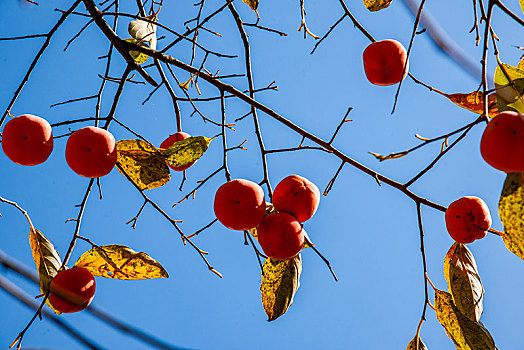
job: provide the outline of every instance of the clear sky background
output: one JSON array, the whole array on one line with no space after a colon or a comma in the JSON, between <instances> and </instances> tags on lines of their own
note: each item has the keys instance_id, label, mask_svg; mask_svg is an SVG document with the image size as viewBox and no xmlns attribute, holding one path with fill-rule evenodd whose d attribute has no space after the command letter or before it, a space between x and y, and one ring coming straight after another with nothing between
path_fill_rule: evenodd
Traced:
<instances>
[{"instance_id":1,"label":"clear sky background","mask_svg":"<svg viewBox=\"0 0 524 350\"><path fill-rule=\"evenodd\" d=\"M208 252L211 264L225 276L221 279L209 272L194 249L183 245L177 232L149 205L142 214L134 231L126 222L136 215L142 203L141 195L116 170L102 179L103 200L91 193L80 232L98 244L123 244L148 253L163 264L171 278L146 281L121 281L98 278L94 305L175 345L195 349L404 349L415 333L425 299L415 204L400 192L387 186L379 187L373 178L345 165L328 197L322 197L317 214L304 225L309 235L331 263L341 281L335 283L323 262L310 249L303 252L302 282L288 313L269 324L260 300L260 270L252 248L244 245L243 234L216 224L195 238L195 243ZM333 144L342 151L378 172L404 183L437 156L441 144L432 145L401 159L380 163L367 152L386 154L407 149L419 143L414 134L432 138L472 122L476 116L408 79L404 82L395 114L390 115L396 87L375 87L364 78L361 54L369 42L346 18L311 56L315 41L296 31L300 23L299 1L260 1L260 24L288 33L287 38L248 27L255 85L259 89L275 80L280 90L257 93L257 99L304 129L328 140L349 106L355 108ZM93 24L63 53L66 44L86 22L85 17L73 16L61 27L11 112L16 115L32 113L54 122L95 115L95 100L49 108L54 103L98 93L104 68L108 43ZM56 139L54 152L46 163L33 167L16 166L0 152L0 195L19 203L64 256L75 226L65 221L76 216L88 182L68 169L64 155L66 138ZM506 249L500 237L491 235L468 246L474 253L485 290L483 322L493 336L499 349L524 349L523 317L524 262ZM502 230L496 207L505 175L482 162L478 146L484 125L479 125L411 189L416 193L444 206L464 195L481 196L491 210L494 228ZM195 199L170 207L222 164L222 142L215 139L207 152L190 170L182 192L178 191L182 174L172 173L171 183L147 193L175 218L183 220L182 229L189 235L214 219L212 204L215 191L226 179L221 172L198 191ZM127 84L115 116L157 145L176 129L173 108L166 90L161 89L142 107L151 90L150 86ZM475 91L480 83L447 58L423 34L416 37L409 70L421 80L447 93ZM48 32L60 15L54 8L67 9L71 1L41 2L40 6L23 6L13 0L0 2L0 37L6 37ZM323 190L341 163L334 157L315 150L268 155L272 186L290 174L302 174ZM202 31L199 42L218 52L240 55L237 59L208 58L206 69L223 74L244 73L243 48L230 13L226 10L211 21L207 27L222 34L221 39ZM357 18L378 39L394 38L408 46L414 18L401 0L395 0L389 8L376 14L368 12L361 1L346 2ZM44 39L0 42L1 111L6 107ZM432 2L425 6L474 61L480 61L481 49L474 45L472 2ZM446 232L443 213L422 207L429 278L441 289L447 288L443 273L443 258L453 242ZM248 151L235 151L228 154L232 177L262 181L261 161L251 118L246 118L227 134L230 147L247 140ZM24 217L11 206L0 205L0 249L34 269L28 239L29 229ZM146 346L110 328L85 312L61 316L106 349L142 349ZM0 348L7 348L34 313L0 290ZM23 340L26 348L75 349L82 347L45 319L34 324ZM523 29L495 10L492 24L499 38L502 61L516 66L522 53L513 46L524 43ZM306 2L308 28L321 36L344 14L338 1L310 0ZM301 138L263 113L258 113L267 149L298 146ZM191 1L166 2L158 19L181 33L198 9ZM430 308L420 335L431 350L455 348ZM193 115L190 103L181 104L184 130L193 135L215 136L221 130ZM227 117L230 122L248 112L250 107L234 99L227 99ZM39 294L38 288L4 269L0 272L33 296ZM187 63L191 58L191 44L181 44L168 53ZM221 116L218 102L198 105L205 115L217 121ZM107 82L101 114L108 114L116 84ZM245 22L255 22L256 16L244 3L234 3ZM118 78L126 67L123 60L115 56L110 75ZM134 138L122 128L113 124L110 129L117 139ZM204 96L216 96L219 91L201 81L199 86ZM78 241L71 263L91 246ZM203 10L207 16L224 2L209 0ZM121 12L137 13L133 0L121 3ZM128 19L121 18L117 33L127 38ZM226 80L243 91L247 87L244 77ZM517 1L506 1L510 8L522 15ZM68 127L54 128L55 137L69 132ZM493 76L495 58L490 53L489 76ZM175 70L180 80L188 80L189 74ZM201 64L204 54L197 50L196 67ZM159 35L169 35L160 28Z\"/></svg>"}]
</instances>

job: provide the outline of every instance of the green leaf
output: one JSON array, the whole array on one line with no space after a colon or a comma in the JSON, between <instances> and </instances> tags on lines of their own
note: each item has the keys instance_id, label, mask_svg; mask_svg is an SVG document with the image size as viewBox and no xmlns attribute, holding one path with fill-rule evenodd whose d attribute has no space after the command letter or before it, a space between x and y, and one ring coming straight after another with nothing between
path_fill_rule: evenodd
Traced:
<instances>
[{"instance_id":1,"label":"green leaf","mask_svg":"<svg viewBox=\"0 0 524 350\"><path fill-rule=\"evenodd\" d=\"M391 4L392 0L363 0L365 5L368 10L373 12L381 10L388 7Z\"/></svg>"},{"instance_id":2,"label":"green leaf","mask_svg":"<svg viewBox=\"0 0 524 350\"><path fill-rule=\"evenodd\" d=\"M524 260L524 187L523 189L524 182L523 173L509 173L506 178L498 204L499 216L504 226L504 231L501 235L508 250L509 250Z\"/></svg>"},{"instance_id":3,"label":"green leaf","mask_svg":"<svg viewBox=\"0 0 524 350\"><path fill-rule=\"evenodd\" d=\"M142 190L146 190L159 187L167 183L170 179L170 173L164 158L157 148L145 141L133 139L131 140L121 140L116 142L117 154L117 167L120 173L125 172L134 183Z\"/></svg>"},{"instance_id":4,"label":"green leaf","mask_svg":"<svg viewBox=\"0 0 524 350\"><path fill-rule=\"evenodd\" d=\"M133 280L163 278L168 278L169 276L167 272L160 263L152 258L147 254L143 252L136 252L127 246L121 245L107 245L99 247L95 247L83 254L77 261L74 266L86 268L95 276L124 280Z\"/></svg>"},{"instance_id":5,"label":"green leaf","mask_svg":"<svg viewBox=\"0 0 524 350\"><path fill-rule=\"evenodd\" d=\"M406 349L407 350L427 350L427 348L426 346L420 337L415 336L409 343ZM418 349L417 346L417 337L418 339Z\"/></svg>"},{"instance_id":6,"label":"green leaf","mask_svg":"<svg viewBox=\"0 0 524 350\"><path fill-rule=\"evenodd\" d=\"M190 137L176 142L168 148L162 151L162 155L164 156L167 163L175 167L181 167L198 160L207 150L212 139L202 136L195 137Z\"/></svg>"},{"instance_id":7,"label":"green leaf","mask_svg":"<svg viewBox=\"0 0 524 350\"><path fill-rule=\"evenodd\" d=\"M448 284L448 289L453 297L454 303L463 315L474 321L479 321L482 314L483 308L482 299L483 301L484 291L473 255L466 245L455 242L446 255L444 263L444 274Z\"/></svg>"},{"instance_id":8,"label":"green leaf","mask_svg":"<svg viewBox=\"0 0 524 350\"><path fill-rule=\"evenodd\" d=\"M40 290L42 294L46 294L48 290L52 279L58 272L62 263L60 258L52 243L48 239L42 232L36 229L30 229L29 240L33 258L35 262L38 273L39 279ZM46 303L56 314L60 314L60 312L54 309L50 302L49 297L46 301Z\"/></svg>"},{"instance_id":9,"label":"green leaf","mask_svg":"<svg viewBox=\"0 0 524 350\"><path fill-rule=\"evenodd\" d=\"M521 96L524 94L524 70L520 67L522 66L516 67L503 63L502 66L497 66L494 77L495 86L498 88L496 92L497 96L497 105L499 113L508 110L517 111L524 114L524 103ZM506 73L514 84L514 86L505 86L511 83L507 78Z\"/></svg>"},{"instance_id":10,"label":"green leaf","mask_svg":"<svg viewBox=\"0 0 524 350\"><path fill-rule=\"evenodd\" d=\"M136 62L137 64L141 64L145 62L146 62L149 57L149 56L145 54L138 51L132 50L129 51L130 54ZM133 38L129 38L124 40L126 41L134 44L138 44L145 47L149 47L149 43L147 42L141 42Z\"/></svg>"},{"instance_id":11,"label":"green leaf","mask_svg":"<svg viewBox=\"0 0 524 350\"><path fill-rule=\"evenodd\" d=\"M284 314L293 302L293 298L300 285L299 279L302 271L301 253L292 259L284 260L266 259L263 265L263 269L262 282L260 288L262 295L262 302L269 321L273 321Z\"/></svg>"},{"instance_id":12,"label":"green leaf","mask_svg":"<svg viewBox=\"0 0 524 350\"><path fill-rule=\"evenodd\" d=\"M488 330L479 322L471 320L460 312L454 304L451 294L440 290L435 290L435 304L437 319L445 329L448 336L452 339L458 350L495 350L495 343Z\"/></svg>"}]
</instances>

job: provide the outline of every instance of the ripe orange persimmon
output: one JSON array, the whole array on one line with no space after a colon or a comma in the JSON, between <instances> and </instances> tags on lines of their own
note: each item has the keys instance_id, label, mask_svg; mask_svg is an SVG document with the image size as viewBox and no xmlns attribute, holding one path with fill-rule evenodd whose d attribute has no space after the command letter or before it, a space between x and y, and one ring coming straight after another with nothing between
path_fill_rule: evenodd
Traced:
<instances>
[{"instance_id":1,"label":"ripe orange persimmon","mask_svg":"<svg viewBox=\"0 0 524 350\"><path fill-rule=\"evenodd\" d=\"M66 159L67 163L72 170L79 175L90 178L102 177L110 173L116 163L117 157L117 153L114 136L109 132L101 128L89 126L81 129L73 133L69 138L66 145Z\"/></svg>"},{"instance_id":2,"label":"ripe orange persimmon","mask_svg":"<svg viewBox=\"0 0 524 350\"><path fill-rule=\"evenodd\" d=\"M406 50L402 44L395 40L382 40L370 44L363 52L363 61L365 73L367 78L372 84L379 85L390 85L397 84L407 76L409 67L409 62L407 62L407 54ZM404 72L404 65L406 65L406 68Z\"/></svg>"},{"instance_id":3,"label":"ripe orange persimmon","mask_svg":"<svg viewBox=\"0 0 524 350\"><path fill-rule=\"evenodd\" d=\"M2 148L4 153L10 160L19 165L32 166L45 162L53 151L53 139L51 126L46 120L40 117L28 114L25 114L12 119L5 125L2 136Z\"/></svg>"},{"instance_id":4,"label":"ripe orange persimmon","mask_svg":"<svg viewBox=\"0 0 524 350\"><path fill-rule=\"evenodd\" d=\"M273 194L273 205L278 211L290 213L300 222L304 222L311 218L316 211L318 207L320 199L320 191L316 185L304 177L297 175L290 175L282 180L276 187Z\"/></svg>"},{"instance_id":5,"label":"ripe orange persimmon","mask_svg":"<svg viewBox=\"0 0 524 350\"><path fill-rule=\"evenodd\" d=\"M57 310L63 313L71 313L83 310L90 304L94 296L96 288L95 280L92 274L87 269L80 267L73 267L73 268L59 272L52 280L50 286L50 301L52 306Z\"/></svg>"},{"instance_id":6,"label":"ripe orange persimmon","mask_svg":"<svg viewBox=\"0 0 524 350\"><path fill-rule=\"evenodd\" d=\"M161 143L160 148L166 149L176 142L183 140L190 137L191 135L187 133L183 132L178 132L176 133L171 135ZM181 171L185 170L193 165L196 162L192 162L182 167L176 167L169 164L167 164L170 168L176 171Z\"/></svg>"},{"instance_id":7,"label":"ripe orange persimmon","mask_svg":"<svg viewBox=\"0 0 524 350\"><path fill-rule=\"evenodd\" d=\"M446 211L445 216L446 225L448 232L453 239L460 243L470 243L477 239L480 239L486 236L487 232L491 225L492 221L489 210L485 202L480 198L472 196L465 196L451 203Z\"/></svg>"},{"instance_id":8,"label":"ripe orange persimmon","mask_svg":"<svg viewBox=\"0 0 524 350\"><path fill-rule=\"evenodd\" d=\"M214 211L217 218L224 226L234 230L247 230L255 227L260 223L266 212L266 204L264 198L264 193L261 187L257 184L248 180L240 179L236 179L223 184L218 189L215 195L214 202Z\"/></svg>"},{"instance_id":9,"label":"ripe orange persimmon","mask_svg":"<svg viewBox=\"0 0 524 350\"><path fill-rule=\"evenodd\" d=\"M515 172L524 172L524 115L516 112L506 111L499 114L490 121L486 127L482 136L480 146L481 155L486 162L493 167L506 173Z\"/></svg>"},{"instance_id":10,"label":"ripe orange persimmon","mask_svg":"<svg viewBox=\"0 0 524 350\"><path fill-rule=\"evenodd\" d=\"M293 216L287 213L282 212L278 212L267 215L263 218L257 229L258 240L265 254L269 257L282 260L292 258L298 254L303 247L305 242L305 231L299 221Z\"/></svg>"}]
</instances>

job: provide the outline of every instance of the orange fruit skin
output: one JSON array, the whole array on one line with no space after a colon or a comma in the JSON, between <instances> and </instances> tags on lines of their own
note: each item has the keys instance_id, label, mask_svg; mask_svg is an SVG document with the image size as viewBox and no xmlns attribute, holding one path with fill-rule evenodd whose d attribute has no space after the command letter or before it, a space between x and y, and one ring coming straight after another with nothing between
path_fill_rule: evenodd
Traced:
<instances>
[{"instance_id":1,"label":"orange fruit skin","mask_svg":"<svg viewBox=\"0 0 524 350\"><path fill-rule=\"evenodd\" d=\"M316 185L304 177L297 175L290 175L282 180L276 187L273 194L273 204L278 211L285 212L291 214L300 222L304 222L311 218L316 211L318 207L320 199L320 191Z\"/></svg>"},{"instance_id":2,"label":"orange fruit skin","mask_svg":"<svg viewBox=\"0 0 524 350\"><path fill-rule=\"evenodd\" d=\"M491 227L492 221L489 210L485 202L480 198L472 196L465 196L451 203L445 213L446 228L451 237L456 241L460 243L472 243L474 240L483 238L487 235L487 230Z\"/></svg>"},{"instance_id":3,"label":"orange fruit skin","mask_svg":"<svg viewBox=\"0 0 524 350\"><path fill-rule=\"evenodd\" d=\"M407 76L409 68L409 62L406 63L407 59L407 51L401 43L395 40L388 39L372 43L363 51L363 58L364 70L367 78L372 84L384 86L396 84L403 80ZM405 63L406 69L403 75L404 68Z\"/></svg>"},{"instance_id":4,"label":"orange fruit skin","mask_svg":"<svg viewBox=\"0 0 524 350\"><path fill-rule=\"evenodd\" d=\"M217 218L224 226L234 230L247 230L256 227L261 221L265 214L266 205L262 188L257 184L248 180L241 179L237 179L227 182L220 186L216 192L214 200L214 211Z\"/></svg>"},{"instance_id":5,"label":"orange fruit skin","mask_svg":"<svg viewBox=\"0 0 524 350\"><path fill-rule=\"evenodd\" d=\"M183 140L190 137L191 135L187 133L183 132L178 132L176 133L171 135L161 143L160 148L166 149L176 142ZM183 171L187 169L192 166L195 162L193 162L181 167L176 167L169 164L167 164L170 168L176 171Z\"/></svg>"},{"instance_id":6,"label":"orange fruit skin","mask_svg":"<svg viewBox=\"0 0 524 350\"><path fill-rule=\"evenodd\" d=\"M506 173L515 172L524 172L524 115L516 112L506 111L499 114L490 121L486 127L482 136L480 146L481 155L486 162L493 167Z\"/></svg>"},{"instance_id":7,"label":"orange fruit skin","mask_svg":"<svg viewBox=\"0 0 524 350\"><path fill-rule=\"evenodd\" d=\"M26 114L12 119L5 125L2 136L2 149L6 156L12 161L17 164L27 166L32 166L40 164L46 161L52 152L53 148L53 139L51 126L46 120L40 117L28 114Z\"/></svg>"},{"instance_id":8,"label":"orange fruit skin","mask_svg":"<svg viewBox=\"0 0 524 350\"><path fill-rule=\"evenodd\" d=\"M84 177L93 178L101 177L110 173L116 163L117 155L115 140L111 133L103 129L90 126L81 129L73 133L68 139L66 146L66 152L65 154L67 163L72 170L79 175Z\"/></svg>"},{"instance_id":9,"label":"orange fruit skin","mask_svg":"<svg viewBox=\"0 0 524 350\"><path fill-rule=\"evenodd\" d=\"M305 231L302 227L301 223L293 216L287 213L282 212L278 212L267 215L263 218L257 229L258 241L264 252L270 258L283 260L292 258L298 254L303 247L305 242Z\"/></svg>"},{"instance_id":10,"label":"orange fruit skin","mask_svg":"<svg viewBox=\"0 0 524 350\"><path fill-rule=\"evenodd\" d=\"M50 285L50 301L55 309L63 313L73 313L83 310L88 307L94 297L96 289L96 283L94 277L87 269L80 267L73 267L73 268L59 272L53 279Z\"/></svg>"}]
</instances>

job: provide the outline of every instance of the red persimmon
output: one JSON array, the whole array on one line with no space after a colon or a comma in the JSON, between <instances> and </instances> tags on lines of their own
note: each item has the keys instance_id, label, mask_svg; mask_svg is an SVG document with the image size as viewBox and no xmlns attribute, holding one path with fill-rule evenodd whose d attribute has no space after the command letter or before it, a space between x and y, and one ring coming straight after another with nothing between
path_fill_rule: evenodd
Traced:
<instances>
[{"instance_id":1,"label":"red persimmon","mask_svg":"<svg viewBox=\"0 0 524 350\"><path fill-rule=\"evenodd\" d=\"M81 129L73 133L69 138L66 145L66 159L67 163L72 170L79 175L90 178L102 177L110 173L116 163L117 155L115 140L111 133L101 128L89 126Z\"/></svg>"},{"instance_id":2,"label":"red persimmon","mask_svg":"<svg viewBox=\"0 0 524 350\"><path fill-rule=\"evenodd\" d=\"M50 286L50 301L55 309L63 313L71 313L83 310L88 307L94 297L96 286L95 280L92 274L87 269L80 267L73 267L73 268L59 272L52 280Z\"/></svg>"},{"instance_id":3,"label":"red persimmon","mask_svg":"<svg viewBox=\"0 0 524 350\"><path fill-rule=\"evenodd\" d=\"M266 212L266 204L264 198L264 193L261 187L257 184L248 180L240 179L236 179L223 184L216 192L214 200L214 211L217 218L224 226L234 230L247 230L255 227L260 223Z\"/></svg>"},{"instance_id":4,"label":"red persimmon","mask_svg":"<svg viewBox=\"0 0 524 350\"><path fill-rule=\"evenodd\" d=\"M446 211L445 215L446 227L451 237L456 241L460 243L472 243L475 239L480 239L486 236L487 232L491 225L492 221L489 210L485 202L480 198L472 196L465 196L451 203Z\"/></svg>"},{"instance_id":5,"label":"red persimmon","mask_svg":"<svg viewBox=\"0 0 524 350\"><path fill-rule=\"evenodd\" d=\"M5 125L2 136L2 147L3 151L8 158L15 163L20 165L31 166L40 164L46 161L52 152L53 148L53 139L51 126L46 120L40 117L28 114L26 114L12 119Z\"/></svg>"}]
</instances>

